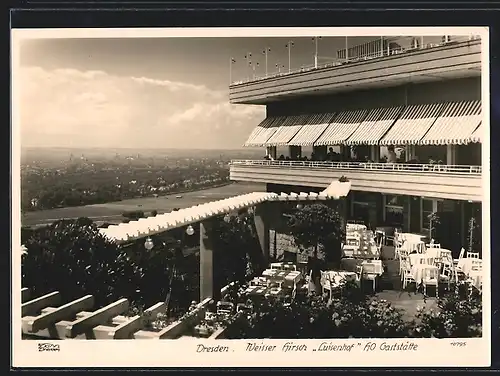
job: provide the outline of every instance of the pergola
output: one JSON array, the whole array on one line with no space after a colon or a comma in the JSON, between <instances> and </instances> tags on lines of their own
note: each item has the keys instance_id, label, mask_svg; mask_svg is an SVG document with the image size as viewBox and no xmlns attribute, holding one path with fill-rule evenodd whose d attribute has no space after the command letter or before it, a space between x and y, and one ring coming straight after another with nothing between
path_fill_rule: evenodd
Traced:
<instances>
[{"instance_id":1,"label":"pergola","mask_svg":"<svg viewBox=\"0 0 500 376\"><path fill-rule=\"evenodd\" d=\"M348 195L352 183L335 180L326 189L319 193L310 192L286 193L255 192L199 205L151 217L116 225L112 225L100 231L103 235L119 244L123 244L175 229L199 223L200 229L200 301L213 295L213 248L211 240L211 219L218 216L227 214L246 208L255 207L254 218L260 245L267 260L269 256L269 244L270 214L269 203L276 202L312 202L332 200L337 200Z\"/></svg>"}]
</instances>

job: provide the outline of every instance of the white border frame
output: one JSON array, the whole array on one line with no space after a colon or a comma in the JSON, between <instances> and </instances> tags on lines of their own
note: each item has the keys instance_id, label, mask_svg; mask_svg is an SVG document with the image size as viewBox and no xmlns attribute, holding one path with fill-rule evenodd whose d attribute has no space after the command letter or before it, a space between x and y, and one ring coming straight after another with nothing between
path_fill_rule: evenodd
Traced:
<instances>
[{"instance_id":1,"label":"white border frame","mask_svg":"<svg viewBox=\"0 0 500 376\"><path fill-rule=\"evenodd\" d=\"M20 260L17 256L17 246L20 242L20 134L18 103L17 67L19 63L19 41L24 38L132 38L151 37L155 38L218 37L290 37L382 35L480 35L482 40L482 82L483 124L488 124L484 129L482 152L484 198L483 203L483 255L485 276L490 276L490 228L490 194L489 161L490 149L489 118L489 31L487 27L396 27L323 28L242 28L106 29L46 29L12 30L12 177L13 181L12 208L12 243L14 248L12 262L12 334L12 358L14 367L200 367L212 366L244 367L296 367L300 366L327 367L371 366L376 367L446 367L489 366L491 362L491 300L490 279L485 277L483 285L483 337L464 340L451 339L365 340L354 339L325 341L319 340L292 341L296 344L306 344L310 350L302 353L277 351L255 353L244 351L248 342L262 342L240 340L232 341L218 340L215 344L227 346L231 349L230 353L196 353L198 343L209 344L203 340L183 341L126 340L120 341L57 341L61 348L61 352L38 352L37 341L21 340L20 292L21 288ZM338 344L355 344L352 351L339 353L310 351L324 341ZM382 343L390 344L408 342L419 345L417 350L405 352L383 351L379 349ZM283 340L265 340L266 344L275 344L279 350L287 341ZM363 353L363 348L370 343L376 343L376 350Z\"/></svg>"}]
</instances>

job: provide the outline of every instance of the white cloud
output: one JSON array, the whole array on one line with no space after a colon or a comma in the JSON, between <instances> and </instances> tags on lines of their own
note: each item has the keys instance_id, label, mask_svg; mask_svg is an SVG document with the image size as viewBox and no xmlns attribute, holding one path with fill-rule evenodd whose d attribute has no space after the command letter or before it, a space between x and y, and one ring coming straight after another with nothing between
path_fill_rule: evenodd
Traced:
<instances>
[{"instance_id":1,"label":"white cloud","mask_svg":"<svg viewBox=\"0 0 500 376\"><path fill-rule=\"evenodd\" d=\"M142 77L127 77L115 76L99 71L80 71L73 69L44 70L38 67L24 67L19 71L20 97L18 109L21 121L22 145L30 146L160 147L212 147L217 148L241 146L251 131L265 116L265 109L261 106L230 105L226 92L210 90L207 86Z\"/></svg>"}]
</instances>

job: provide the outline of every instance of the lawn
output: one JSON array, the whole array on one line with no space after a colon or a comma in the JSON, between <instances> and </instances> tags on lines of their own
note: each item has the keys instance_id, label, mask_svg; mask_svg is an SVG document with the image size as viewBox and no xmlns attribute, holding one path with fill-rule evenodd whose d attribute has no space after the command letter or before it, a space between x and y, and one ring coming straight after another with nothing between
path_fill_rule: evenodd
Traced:
<instances>
[{"instance_id":1,"label":"lawn","mask_svg":"<svg viewBox=\"0 0 500 376\"><path fill-rule=\"evenodd\" d=\"M27 226L31 226L45 224L49 224L59 219L68 218L88 217L94 220L105 221L116 221L121 219L123 211L141 210L146 211L157 210L159 213L168 212L176 208L185 208L213 201L249 193L256 191L265 191L265 186L257 184L248 184L234 183L225 186L196 191L157 197L149 197L139 198L101 204L53 209L26 213L22 218L22 225ZM179 195L183 196L180 199L175 197Z\"/></svg>"}]
</instances>

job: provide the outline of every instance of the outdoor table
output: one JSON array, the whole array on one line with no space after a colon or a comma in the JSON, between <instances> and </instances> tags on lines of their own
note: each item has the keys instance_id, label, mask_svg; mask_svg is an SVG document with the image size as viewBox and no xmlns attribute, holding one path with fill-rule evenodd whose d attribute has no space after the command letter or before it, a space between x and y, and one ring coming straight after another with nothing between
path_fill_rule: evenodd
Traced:
<instances>
[{"instance_id":1,"label":"outdoor table","mask_svg":"<svg viewBox=\"0 0 500 376\"><path fill-rule=\"evenodd\" d=\"M421 282L427 269L434 270L438 270L438 267L433 265L421 264L416 264L411 266L411 271L412 275L418 285Z\"/></svg>"},{"instance_id":2,"label":"outdoor table","mask_svg":"<svg viewBox=\"0 0 500 376\"><path fill-rule=\"evenodd\" d=\"M401 242L408 241L412 242L419 241L423 241L427 238L426 237L425 235L410 233L398 233L397 238L398 236L398 240L403 241Z\"/></svg>"},{"instance_id":3,"label":"outdoor table","mask_svg":"<svg viewBox=\"0 0 500 376\"><path fill-rule=\"evenodd\" d=\"M355 281L356 279L356 273L354 272L342 271L326 271L329 280L332 288L338 288L344 283L348 281ZM329 290L330 285L327 280L321 280L321 283L322 287Z\"/></svg>"},{"instance_id":4,"label":"outdoor table","mask_svg":"<svg viewBox=\"0 0 500 376\"><path fill-rule=\"evenodd\" d=\"M267 287L263 286L249 286L245 292L246 294L255 295L264 295L268 289Z\"/></svg>"},{"instance_id":5,"label":"outdoor table","mask_svg":"<svg viewBox=\"0 0 500 376\"><path fill-rule=\"evenodd\" d=\"M427 256L440 259L447 259L451 261L452 259L452 254L451 250L444 249L440 248L428 248L425 253Z\"/></svg>"},{"instance_id":6,"label":"outdoor table","mask_svg":"<svg viewBox=\"0 0 500 376\"><path fill-rule=\"evenodd\" d=\"M468 274L468 278L473 286L479 290L482 284L482 280L483 276L482 271L470 271Z\"/></svg>"},{"instance_id":7,"label":"outdoor table","mask_svg":"<svg viewBox=\"0 0 500 376\"><path fill-rule=\"evenodd\" d=\"M425 244L423 241L419 241L405 240L403 243L402 248L406 250L409 254L414 251L418 252L419 253L425 253Z\"/></svg>"},{"instance_id":8,"label":"outdoor table","mask_svg":"<svg viewBox=\"0 0 500 376\"><path fill-rule=\"evenodd\" d=\"M349 234L346 238L346 243L343 247L343 257L366 258L380 258L380 253L375 243L375 240L373 232L366 230L357 230L354 232Z\"/></svg>"},{"instance_id":9,"label":"outdoor table","mask_svg":"<svg viewBox=\"0 0 500 376\"><path fill-rule=\"evenodd\" d=\"M463 258L458 261L457 267L462 270L464 274L468 275L472 272L472 268L473 264L481 264L483 260L479 259L467 258Z\"/></svg>"},{"instance_id":10,"label":"outdoor table","mask_svg":"<svg viewBox=\"0 0 500 376\"><path fill-rule=\"evenodd\" d=\"M363 272L371 273L376 274L380 276L383 274L383 265L381 260L364 260L361 264L363 268Z\"/></svg>"},{"instance_id":11,"label":"outdoor table","mask_svg":"<svg viewBox=\"0 0 500 376\"><path fill-rule=\"evenodd\" d=\"M277 275L277 273L281 270L277 269L265 269L262 274L262 276L267 277L273 277Z\"/></svg>"},{"instance_id":12,"label":"outdoor table","mask_svg":"<svg viewBox=\"0 0 500 376\"><path fill-rule=\"evenodd\" d=\"M435 257L427 254L414 253L409 255L410 265L412 266L416 265L421 264L433 265Z\"/></svg>"}]
</instances>

